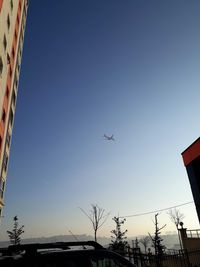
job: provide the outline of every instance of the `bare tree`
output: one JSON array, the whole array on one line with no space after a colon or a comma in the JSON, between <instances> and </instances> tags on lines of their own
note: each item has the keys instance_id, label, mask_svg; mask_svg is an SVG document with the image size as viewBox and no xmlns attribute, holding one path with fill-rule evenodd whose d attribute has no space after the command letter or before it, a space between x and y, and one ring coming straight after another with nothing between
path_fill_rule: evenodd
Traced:
<instances>
[{"instance_id":1,"label":"bare tree","mask_svg":"<svg viewBox=\"0 0 200 267\"><path fill-rule=\"evenodd\" d=\"M175 208L173 211L172 209L167 212L167 213L169 216L171 220L175 225L177 230L178 230L178 227L180 223L183 219L185 217L183 213L182 213L177 209Z\"/></svg>"},{"instance_id":2,"label":"bare tree","mask_svg":"<svg viewBox=\"0 0 200 267\"><path fill-rule=\"evenodd\" d=\"M101 208L96 204L91 204L92 209L91 209L89 213L87 213L84 209L80 208L80 209L88 218L91 221L94 232L94 238L97 243L97 232L100 227L105 223L110 213L105 213L105 209Z\"/></svg>"},{"instance_id":3,"label":"bare tree","mask_svg":"<svg viewBox=\"0 0 200 267\"><path fill-rule=\"evenodd\" d=\"M182 244L179 231L178 227L184 218L185 217L183 213L182 213L177 209L175 208L173 211L172 209L167 212L167 215L168 213L170 219L175 225L178 232L178 236L179 240L180 248L183 249L182 246Z\"/></svg>"},{"instance_id":4,"label":"bare tree","mask_svg":"<svg viewBox=\"0 0 200 267\"><path fill-rule=\"evenodd\" d=\"M150 241L150 237L149 236L145 236L145 237L140 238L139 242L144 246L145 252L146 254L147 252L147 247Z\"/></svg>"}]
</instances>

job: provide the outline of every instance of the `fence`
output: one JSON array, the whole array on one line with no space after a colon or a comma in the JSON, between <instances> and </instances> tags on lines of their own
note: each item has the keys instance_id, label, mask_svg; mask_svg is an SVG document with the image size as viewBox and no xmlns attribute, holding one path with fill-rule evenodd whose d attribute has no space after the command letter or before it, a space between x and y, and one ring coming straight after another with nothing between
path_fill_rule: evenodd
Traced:
<instances>
[{"instance_id":1,"label":"fence","mask_svg":"<svg viewBox=\"0 0 200 267\"><path fill-rule=\"evenodd\" d=\"M144 254L140 252L133 249L129 249L127 256L132 263L136 264L136 266L141 267L200 267L200 250L191 251L183 250L175 251L161 255Z\"/></svg>"}]
</instances>

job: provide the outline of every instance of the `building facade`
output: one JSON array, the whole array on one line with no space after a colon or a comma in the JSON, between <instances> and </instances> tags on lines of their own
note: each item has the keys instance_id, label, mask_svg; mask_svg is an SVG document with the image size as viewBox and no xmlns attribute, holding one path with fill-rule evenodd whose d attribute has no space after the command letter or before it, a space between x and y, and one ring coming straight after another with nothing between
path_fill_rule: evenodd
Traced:
<instances>
[{"instance_id":1,"label":"building facade","mask_svg":"<svg viewBox=\"0 0 200 267\"><path fill-rule=\"evenodd\" d=\"M4 205L4 196L6 181L10 150L11 141L14 118L15 113L17 96L19 79L23 45L25 28L27 15L28 0L0 0L0 218L2 213L2 209Z\"/></svg>"},{"instance_id":2,"label":"building facade","mask_svg":"<svg viewBox=\"0 0 200 267\"><path fill-rule=\"evenodd\" d=\"M199 138L191 144L182 154L184 164L186 168L190 183L193 196L199 221L200 223L200 138Z\"/></svg>"}]
</instances>

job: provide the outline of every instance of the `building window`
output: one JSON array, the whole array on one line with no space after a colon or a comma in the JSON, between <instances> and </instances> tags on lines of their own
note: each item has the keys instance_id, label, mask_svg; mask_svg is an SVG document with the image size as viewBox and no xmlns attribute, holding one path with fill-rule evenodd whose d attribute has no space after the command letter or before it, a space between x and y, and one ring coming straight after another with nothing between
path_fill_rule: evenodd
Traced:
<instances>
[{"instance_id":1,"label":"building window","mask_svg":"<svg viewBox=\"0 0 200 267\"><path fill-rule=\"evenodd\" d=\"M10 111L10 116L9 120L12 127L14 116L12 109Z\"/></svg>"},{"instance_id":2,"label":"building window","mask_svg":"<svg viewBox=\"0 0 200 267\"><path fill-rule=\"evenodd\" d=\"M3 69L3 62L1 56L0 58L0 77L2 75Z\"/></svg>"},{"instance_id":3,"label":"building window","mask_svg":"<svg viewBox=\"0 0 200 267\"><path fill-rule=\"evenodd\" d=\"M9 70L9 74L11 78L12 76L12 68L10 66Z\"/></svg>"},{"instance_id":4,"label":"building window","mask_svg":"<svg viewBox=\"0 0 200 267\"><path fill-rule=\"evenodd\" d=\"M10 18L8 13L7 20L7 25L9 31L10 28Z\"/></svg>"},{"instance_id":5,"label":"building window","mask_svg":"<svg viewBox=\"0 0 200 267\"><path fill-rule=\"evenodd\" d=\"M12 49L12 56L14 60L15 53L14 46Z\"/></svg>"},{"instance_id":6,"label":"building window","mask_svg":"<svg viewBox=\"0 0 200 267\"><path fill-rule=\"evenodd\" d=\"M26 15L24 11L23 18L23 28L25 29L26 16Z\"/></svg>"},{"instance_id":7,"label":"building window","mask_svg":"<svg viewBox=\"0 0 200 267\"><path fill-rule=\"evenodd\" d=\"M19 8L21 11L21 0L20 0L19 4Z\"/></svg>"},{"instance_id":8,"label":"building window","mask_svg":"<svg viewBox=\"0 0 200 267\"><path fill-rule=\"evenodd\" d=\"M15 90L13 90L12 103L15 107L16 104L16 95Z\"/></svg>"},{"instance_id":9,"label":"building window","mask_svg":"<svg viewBox=\"0 0 200 267\"><path fill-rule=\"evenodd\" d=\"M15 81L15 85L17 91L18 85L18 80L16 76Z\"/></svg>"},{"instance_id":10,"label":"building window","mask_svg":"<svg viewBox=\"0 0 200 267\"><path fill-rule=\"evenodd\" d=\"M6 90L6 97L9 98L9 89L7 85Z\"/></svg>"},{"instance_id":11,"label":"building window","mask_svg":"<svg viewBox=\"0 0 200 267\"><path fill-rule=\"evenodd\" d=\"M6 50L7 44L7 42L5 34L4 33L3 43L5 51Z\"/></svg>"},{"instance_id":12,"label":"building window","mask_svg":"<svg viewBox=\"0 0 200 267\"><path fill-rule=\"evenodd\" d=\"M4 199L3 198L5 187L5 181L1 179L0 184L0 198Z\"/></svg>"},{"instance_id":13,"label":"building window","mask_svg":"<svg viewBox=\"0 0 200 267\"><path fill-rule=\"evenodd\" d=\"M6 117L6 113L4 109L3 110L2 119L3 123L5 123Z\"/></svg>"},{"instance_id":14,"label":"building window","mask_svg":"<svg viewBox=\"0 0 200 267\"><path fill-rule=\"evenodd\" d=\"M5 186L5 183L2 178L0 181L0 198L3 199Z\"/></svg>"},{"instance_id":15,"label":"building window","mask_svg":"<svg viewBox=\"0 0 200 267\"><path fill-rule=\"evenodd\" d=\"M3 181L2 186L3 192L5 188L5 181Z\"/></svg>"},{"instance_id":16,"label":"building window","mask_svg":"<svg viewBox=\"0 0 200 267\"><path fill-rule=\"evenodd\" d=\"M0 135L0 148L1 150L2 142L2 137Z\"/></svg>"},{"instance_id":17,"label":"building window","mask_svg":"<svg viewBox=\"0 0 200 267\"><path fill-rule=\"evenodd\" d=\"M22 30L21 34L21 38L22 42L23 45L24 36L24 32Z\"/></svg>"},{"instance_id":18,"label":"building window","mask_svg":"<svg viewBox=\"0 0 200 267\"><path fill-rule=\"evenodd\" d=\"M10 2L11 12L13 9L13 0L10 0Z\"/></svg>"},{"instance_id":19,"label":"building window","mask_svg":"<svg viewBox=\"0 0 200 267\"><path fill-rule=\"evenodd\" d=\"M6 142L9 148L11 141L11 136L8 132L7 134L6 138Z\"/></svg>"},{"instance_id":20,"label":"building window","mask_svg":"<svg viewBox=\"0 0 200 267\"><path fill-rule=\"evenodd\" d=\"M17 67L19 73L20 71L20 65L19 60L18 58Z\"/></svg>"},{"instance_id":21,"label":"building window","mask_svg":"<svg viewBox=\"0 0 200 267\"><path fill-rule=\"evenodd\" d=\"M17 42L17 30L15 28L15 39Z\"/></svg>"},{"instance_id":22,"label":"building window","mask_svg":"<svg viewBox=\"0 0 200 267\"><path fill-rule=\"evenodd\" d=\"M5 172L6 172L8 164L8 155L6 154L4 154L3 164L3 168ZM4 188L3 187L3 189L4 189Z\"/></svg>"},{"instance_id":23,"label":"building window","mask_svg":"<svg viewBox=\"0 0 200 267\"><path fill-rule=\"evenodd\" d=\"M18 53L19 51L19 57L18 59L19 61L22 54L21 43L22 42L19 42L19 48Z\"/></svg>"},{"instance_id":24,"label":"building window","mask_svg":"<svg viewBox=\"0 0 200 267\"><path fill-rule=\"evenodd\" d=\"M18 26L20 23L20 21L19 14L17 14L17 20Z\"/></svg>"},{"instance_id":25,"label":"building window","mask_svg":"<svg viewBox=\"0 0 200 267\"><path fill-rule=\"evenodd\" d=\"M7 52L7 64L9 65L11 62L9 54Z\"/></svg>"}]
</instances>

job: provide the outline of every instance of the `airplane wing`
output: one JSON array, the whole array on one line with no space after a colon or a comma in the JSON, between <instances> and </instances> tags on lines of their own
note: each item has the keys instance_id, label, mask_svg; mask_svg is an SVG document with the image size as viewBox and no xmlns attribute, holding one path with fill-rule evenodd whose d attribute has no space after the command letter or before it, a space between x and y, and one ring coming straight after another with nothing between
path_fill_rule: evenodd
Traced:
<instances>
[{"instance_id":1,"label":"airplane wing","mask_svg":"<svg viewBox=\"0 0 200 267\"><path fill-rule=\"evenodd\" d=\"M115 139L114 140L114 135L113 134L110 136L106 135L105 133L103 137L107 140L112 141L110 140L114 141Z\"/></svg>"}]
</instances>

